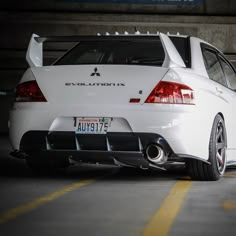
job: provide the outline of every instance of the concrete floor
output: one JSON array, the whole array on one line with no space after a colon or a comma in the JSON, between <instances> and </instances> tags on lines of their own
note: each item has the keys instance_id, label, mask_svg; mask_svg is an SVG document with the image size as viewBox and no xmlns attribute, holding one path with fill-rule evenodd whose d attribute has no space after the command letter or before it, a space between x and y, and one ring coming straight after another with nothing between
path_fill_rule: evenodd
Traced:
<instances>
[{"instance_id":1,"label":"concrete floor","mask_svg":"<svg viewBox=\"0 0 236 236\"><path fill-rule=\"evenodd\" d=\"M217 182L204 182L192 181L186 178L184 171L177 169L165 173L122 169L114 167L104 166L99 167L86 165L70 167L65 173L47 176L35 176L26 166L24 161L15 159L9 156L10 147L6 137L0 137L0 236L18 235L31 236L62 236L80 235L113 236L160 235L181 236L209 235L220 236L224 235L231 236L236 235L236 169L227 170L224 178ZM185 189L178 189L174 193L172 189L183 183L188 185ZM147 233L146 229L151 224L151 233ZM166 220L160 223L159 216ZM172 213L178 208L176 215ZM168 209L163 214L162 209ZM167 227L167 232L161 229Z\"/></svg>"}]
</instances>

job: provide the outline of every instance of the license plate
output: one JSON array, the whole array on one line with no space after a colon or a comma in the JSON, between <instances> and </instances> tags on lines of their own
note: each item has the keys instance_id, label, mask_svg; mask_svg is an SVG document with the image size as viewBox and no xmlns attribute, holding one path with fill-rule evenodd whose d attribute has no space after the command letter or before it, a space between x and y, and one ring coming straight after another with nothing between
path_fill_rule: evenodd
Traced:
<instances>
[{"instance_id":1,"label":"license plate","mask_svg":"<svg viewBox=\"0 0 236 236\"><path fill-rule=\"evenodd\" d=\"M76 133L89 134L106 134L108 129L110 126L111 122L111 118L77 118L77 128Z\"/></svg>"}]
</instances>

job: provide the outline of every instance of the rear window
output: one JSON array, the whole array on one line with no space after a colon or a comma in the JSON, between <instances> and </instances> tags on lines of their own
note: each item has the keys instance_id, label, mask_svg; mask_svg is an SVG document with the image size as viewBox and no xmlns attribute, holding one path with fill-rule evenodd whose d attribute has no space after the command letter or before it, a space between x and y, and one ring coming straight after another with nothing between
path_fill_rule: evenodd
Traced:
<instances>
[{"instance_id":1,"label":"rear window","mask_svg":"<svg viewBox=\"0 0 236 236\"><path fill-rule=\"evenodd\" d=\"M190 68L191 66L191 62L190 45L190 39L191 38L187 37L188 38L176 37L173 36L169 38L172 40L172 41L183 60L186 65L186 67Z\"/></svg>"},{"instance_id":2,"label":"rear window","mask_svg":"<svg viewBox=\"0 0 236 236\"><path fill-rule=\"evenodd\" d=\"M163 64L165 55L164 50L160 41L160 40L131 41L120 41L114 40L116 41L83 41L81 42L56 62L55 65L68 65L91 64L120 64L139 65L143 65L160 66Z\"/></svg>"}]
</instances>

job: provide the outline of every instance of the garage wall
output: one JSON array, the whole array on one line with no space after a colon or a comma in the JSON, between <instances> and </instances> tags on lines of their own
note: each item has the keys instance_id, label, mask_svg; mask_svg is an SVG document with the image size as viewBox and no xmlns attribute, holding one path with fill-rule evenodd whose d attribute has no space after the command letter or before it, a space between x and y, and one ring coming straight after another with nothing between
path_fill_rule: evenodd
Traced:
<instances>
[{"instance_id":1,"label":"garage wall","mask_svg":"<svg viewBox=\"0 0 236 236\"><path fill-rule=\"evenodd\" d=\"M114 33L115 31L122 32L126 31L133 33L137 29L143 33L147 31L154 33L158 31L165 32L186 34L199 37L215 45L228 55L229 59L234 63L236 62L236 16L233 15L236 11L234 2L229 0L224 2L224 8L221 1L215 0L220 5L214 4L219 7L213 7L213 1L193 0L193 4L181 5L175 4L158 5L148 4L144 5L140 4L116 4L112 3L94 4L95 0L88 4L84 4L82 0L75 0L35 1L29 2L24 0L18 1L13 0L1 2L3 10L0 13L0 26L1 30L0 45L0 89L13 90L27 67L25 56L28 43L32 33L36 33L42 36L49 35L93 35L98 32L102 33L109 32ZM7 133L8 112L12 104L13 97L8 96L0 96L0 106L1 110L0 123L0 133ZM63 54L70 45L53 44L45 45L45 64L48 64ZM141 7L143 7L143 11L140 15ZM227 13L227 16L218 16ZM109 10L114 13L108 13Z\"/></svg>"},{"instance_id":2,"label":"garage wall","mask_svg":"<svg viewBox=\"0 0 236 236\"><path fill-rule=\"evenodd\" d=\"M95 12L112 13L116 12L123 13L149 13L174 14L183 14L194 15L198 14L205 15L235 15L236 9L236 2L233 0L167 0L49 0L51 1L45 0L30 1L28 0L2 0L1 5L2 9L6 10L10 10L49 11L60 11L67 12L71 11L82 12Z\"/></svg>"}]
</instances>

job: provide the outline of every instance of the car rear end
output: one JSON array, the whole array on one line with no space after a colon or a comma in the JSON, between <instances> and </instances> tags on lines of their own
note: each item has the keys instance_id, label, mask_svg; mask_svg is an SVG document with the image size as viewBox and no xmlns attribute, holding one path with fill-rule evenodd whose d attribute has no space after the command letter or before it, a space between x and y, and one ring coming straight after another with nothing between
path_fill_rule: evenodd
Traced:
<instances>
[{"instance_id":1,"label":"car rear end","mask_svg":"<svg viewBox=\"0 0 236 236\"><path fill-rule=\"evenodd\" d=\"M193 88L186 84L186 78L182 77L178 70L186 70L186 63L190 67L188 37L178 37L171 40L166 36L162 36L140 37L133 36L91 37L81 40L77 45L51 66L42 66L35 60L34 53L30 49L28 62L32 65L25 73L16 90L16 101L10 115L10 135L15 155L30 158L50 158L57 160L65 158L88 163L103 163L144 168L155 167L164 169L167 162L181 161L189 155L197 157L206 155L193 146L190 141L191 128L196 119L196 108Z\"/></svg>"}]
</instances>

